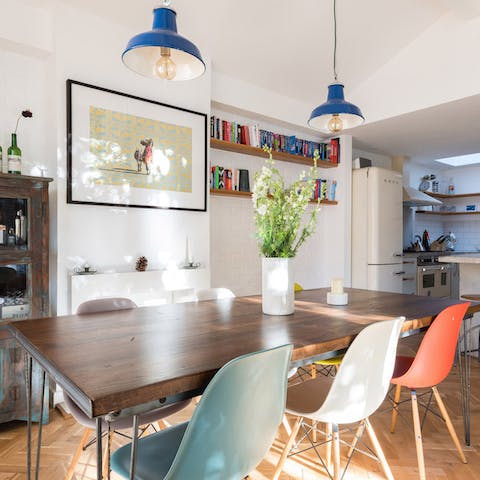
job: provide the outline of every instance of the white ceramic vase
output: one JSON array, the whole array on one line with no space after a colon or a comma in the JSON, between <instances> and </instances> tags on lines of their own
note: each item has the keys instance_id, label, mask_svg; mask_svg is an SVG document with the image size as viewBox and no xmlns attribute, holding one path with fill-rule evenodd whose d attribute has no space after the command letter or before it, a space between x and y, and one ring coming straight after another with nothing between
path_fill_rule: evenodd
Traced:
<instances>
[{"instance_id":1,"label":"white ceramic vase","mask_svg":"<svg viewBox=\"0 0 480 480\"><path fill-rule=\"evenodd\" d=\"M292 258L270 258L262 257L262 307L263 313L270 315L289 315L294 313L294 287L292 267Z\"/></svg>"}]
</instances>

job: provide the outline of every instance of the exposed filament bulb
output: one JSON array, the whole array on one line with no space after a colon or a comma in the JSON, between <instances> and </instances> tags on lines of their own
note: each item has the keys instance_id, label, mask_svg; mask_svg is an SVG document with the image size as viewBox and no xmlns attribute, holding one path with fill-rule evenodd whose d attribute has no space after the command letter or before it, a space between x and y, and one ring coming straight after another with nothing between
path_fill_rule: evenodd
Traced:
<instances>
[{"instance_id":1,"label":"exposed filament bulb","mask_svg":"<svg viewBox=\"0 0 480 480\"><path fill-rule=\"evenodd\" d=\"M333 114L331 119L329 120L328 125L328 129L333 133L339 133L343 128L343 122L339 115L340 114Z\"/></svg>"},{"instance_id":2,"label":"exposed filament bulb","mask_svg":"<svg viewBox=\"0 0 480 480\"><path fill-rule=\"evenodd\" d=\"M161 55L159 60L155 63L155 72L157 76L163 79L170 80L174 79L176 75L176 64L172 61L170 48L162 47L161 46L160 51Z\"/></svg>"}]
</instances>

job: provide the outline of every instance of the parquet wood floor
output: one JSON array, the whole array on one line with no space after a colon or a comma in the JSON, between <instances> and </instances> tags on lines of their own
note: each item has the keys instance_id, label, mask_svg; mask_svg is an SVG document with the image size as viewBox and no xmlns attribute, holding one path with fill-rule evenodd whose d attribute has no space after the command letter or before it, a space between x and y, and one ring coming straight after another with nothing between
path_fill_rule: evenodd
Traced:
<instances>
[{"instance_id":1,"label":"parquet wood floor","mask_svg":"<svg viewBox=\"0 0 480 480\"><path fill-rule=\"evenodd\" d=\"M442 421L429 414L424 427L424 447L428 480L480 480L480 431L478 427L480 420L480 364L475 358L472 363L472 446L465 449L468 464L461 463ZM371 419L394 475L397 480L417 480L415 443L413 437L410 404L404 404L395 435L389 434L390 416L389 404L385 402L383 406ZM42 446L41 480L63 480L69 463L84 430L71 417L65 419L57 410L51 410L51 423L44 427ZM24 423L14 422L0 425L0 480L26 480L26 428ZM287 460L281 480L311 480L328 478L311 456ZM445 382L441 385L440 390L458 433L463 438L458 371L455 367ZM356 453L344 479L375 480L384 478L379 463ZM268 454L251 476L251 480L266 480L271 478L281 449L284 432L281 428L277 439ZM90 447L82 455L74 476L75 480L95 480L95 447ZM421 337L417 336L402 341L400 351L415 350ZM170 418L171 423L183 421L191 414L193 407ZM117 435L114 447L126 442ZM112 480L119 480L118 476L112 473Z\"/></svg>"}]
</instances>

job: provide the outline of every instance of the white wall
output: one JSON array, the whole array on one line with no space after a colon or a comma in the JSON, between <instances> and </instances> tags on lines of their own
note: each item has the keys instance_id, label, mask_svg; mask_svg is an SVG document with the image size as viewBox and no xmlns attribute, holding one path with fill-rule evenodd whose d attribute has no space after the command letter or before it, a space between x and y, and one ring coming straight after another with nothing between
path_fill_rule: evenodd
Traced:
<instances>
[{"instance_id":1,"label":"white wall","mask_svg":"<svg viewBox=\"0 0 480 480\"><path fill-rule=\"evenodd\" d=\"M97 17L79 12L63 5L55 11L56 70L55 94L59 99L57 107L58 187L58 313L69 312L69 273L76 264L84 260L101 269L133 270L137 256L144 255L149 259L149 268L161 268L171 263L180 264L185 258L185 237L190 238L194 258L209 270L209 212L184 212L176 211L66 204L66 172L65 129L66 107L64 91L66 78L73 79L208 114L210 107L210 67L200 79L177 84L146 79L130 71L122 64L120 56L129 38L137 33L107 22Z\"/></svg>"},{"instance_id":2,"label":"white wall","mask_svg":"<svg viewBox=\"0 0 480 480\"><path fill-rule=\"evenodd\" d=\"M23 174L39 174L41 166L45 175L54 177L55 181L50 187L51 211L51 299L53 313L68 314L70 294L69 276L74 266L86 260L99 270L132 270L137 256L144 255L150 260L149 268L158 268L171 263L180 263L185 257L185 237L189 235L194 258L205 266L207 279L210 274L209 243L209 213L168 211L147 209L117 208L83 205L66 205L66 80L69 78L209 114L211 82L209 64L205 76L191 82L176 84L146 79L131 72L121 63L120 56L129 38L138 32L131 31L64 5L56 5L55 9L36 8L18 1L6 0L0 4L0 17L22 19L22 29L14 22L3 22L0 26L0 107L3 114L0 119L0 142L5 151L9 144L9 135L21 110L31 108L34 115L32 119L22 119L18 132L18 139L23 155Z\"/></svg>"},{"instance_id":3,"label":"white wall","mask_svg":"<svg viewBox=\"0 0 480 480\"><path fill-rule=\"evenodd\" d=\"M338 180L337 196L338 206L322 206L319 213L316 232L304 243L294 261L294 279L305 288L328 286L332 277L344 277L347 285L350 281L350 214L351 172L351 137L346 136L341 139L342 158L339 167L330 169L319 169L319 177ZM261 292L261 260L255 236L252 201L247 198L234 198L214 195L211 199L211 221L210 226L211 246L212 286L221 286L230 288L238 295L257 294ZM263 164L263 158L212 149L210 155L211 165L220 165L226 168L244 168L249 170L251 189L253 185L254 174ZM287 184L296 179L306 167L276 160L276 166L285 178ZM290 135L297 133L300 138L311 140L320 140L312 132L308 135L271 122L263 121L261 127L283 134ZM215 110L214 114L225 120L234 120L250 124L258 120L255 116L247 116L237 113ZM281 120L291 123L292 118L287 116ZM268 112L262 115L270 116Z\"/></svg>"},{"instance_id":4,"label":"white wall","mask_svg":"<svg viewBox=\"0 0 480 480\"><path fill-rule=\"evenodd\" d=\"M359 86L352 90L348 99L356 105L360 105L368 123L479 94L480 64L472 60L477 54L477 46L480 41L480 17L466 19L452 12L444 15L396 55L387 63Z\"/></svg>"}]
</instances>

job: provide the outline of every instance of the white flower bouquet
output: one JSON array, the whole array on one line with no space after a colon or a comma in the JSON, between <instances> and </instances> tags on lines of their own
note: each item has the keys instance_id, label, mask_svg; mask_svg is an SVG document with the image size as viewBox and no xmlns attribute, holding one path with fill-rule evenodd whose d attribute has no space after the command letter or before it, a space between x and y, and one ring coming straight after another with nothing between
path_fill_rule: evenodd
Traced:
<instances>
[{"instance_id":1,"label":"white flower bouquet","mask_svg":"<svg viewBox=\"0 0 480 480\"><path fill-rule=\"evenodd\" d=\"M274 166L271 148L264 146L263 149L270 155L262 169L255 174L254 178L253 195L254 219L256 227L256 234L261 254L265 257L290 258L295 256L299 248L310 235L315 231L317 214L320 208L320 200L315 204L306 223L302 225L302 218L313 195L316 184L318 151L315 152L314 164L307 172L303 171L298 179L286 188L281 174Z\"/></svg>"}]
</instances>

